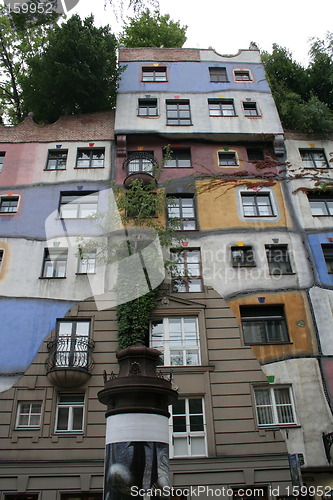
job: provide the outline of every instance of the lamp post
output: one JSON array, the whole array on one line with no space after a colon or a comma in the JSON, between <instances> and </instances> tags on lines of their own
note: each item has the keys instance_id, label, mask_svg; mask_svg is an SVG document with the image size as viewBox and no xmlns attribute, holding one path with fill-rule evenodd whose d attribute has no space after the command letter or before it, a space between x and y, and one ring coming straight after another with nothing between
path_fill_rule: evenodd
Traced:
<instances>
[{"instance_id":1,"label":"lamp post","mask_svg":"<svg viewBox=\"0 0 333 500\"><path fill-rule=\"evenodd\" d=\"M158 499L168 497L169 475L169 458L168 405L177 399L177 393L172 387L171 381L167 380L157 373L156 367L160 354L158 350L146 347L140 343L117 352L119 367L119 374L105 381L104 389L98 393L99 401L107 406L106 419L106 451L104 485L104 500L133 500L134 495L145 499L153 496Z\"/></svg>"}]
</instances>

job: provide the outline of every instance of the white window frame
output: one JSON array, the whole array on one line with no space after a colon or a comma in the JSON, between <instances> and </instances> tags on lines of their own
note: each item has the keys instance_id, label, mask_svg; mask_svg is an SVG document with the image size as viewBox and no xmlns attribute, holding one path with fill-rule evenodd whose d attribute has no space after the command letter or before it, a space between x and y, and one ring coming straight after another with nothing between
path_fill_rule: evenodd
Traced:
<instances>
[{"instance_id":1,"label":"white window frame","mask_svg":"<svg viewBox=\"0 0 333 500\"><path fill-rule=\"evenodd\" d=\"M5 158L5 152L0 152L0 173L2 170Z\"/></svg>"},{"instance_id":2,"label":"white window frame","mask_svg":"<svg viewBox=\"0 0 333 500\"><path fill-rule=\"evenodd\" d=\"M327 169L330 168L324 148L299 148L299 152L301 159L303 168ZM319 154L323 155L323 159L317 158L314 155ZM304 155L308 155L308 159L304 158ZM324 165L318 165L321 161Z\"/></svg>"},{"instance_id":3,"label":"white window frame","mask_svg":"<svg viewBox=\"0 0 333 500\"><path fill-rule=\"evenodd\" d=\"M242 213L242 215L245 220L252 220L258 218L272 219L277 217L277 210L274 201L275 201L271 191L250 191L252 190L245 191L241 190L239 194L240 194L240 198ZM252 206L255 208L258 213L253 215L246 215L243 207L251 205L244 205L243 201L250 196L255 197L255 202ZM267 215L260 213L260 204L257 203L257 199L265 196L269 198L269 205L262 205L264 207L266 206L271 208L272 213Z\"/></svg>"},{"instance_id":4,"label":"white window frame","mask_svg":"<svg viewBox=\"0 0 333 500\"><path fill-rule=\"evenodd\" d=\"M167 196L167 219L169 224L177 231L193 231L197 229L197 219L196 214L194 196L183 196L175 195L173 196Z\"/></svg>"},{"instance_id":5,"label":"white window frame","mask_svg":"<svg viewBox=\"0 0 333 500\"><path fill-rule=\"evenodd\" d=\"M253 77L251 72L248 68L244 69L238 68L240 69L235 68L233 71L234 81L237 83L251 82L253 81ZM244 78L239 79L235 78L237 73L241 73L245 74L246 73L248 74L248 78L242 79Z\"/></svg>"},{"instance_id":6,"label":"white window frame","mask_svg":"<svg viewBox=\"0 0 333 500\"><path fill-rule=\"evenodd\" d=\"M138 98L138 102L137 115L140 117L146 117L146 118L159 116L158 115L158 102L157 98L147 98L141 97L143 98ZM143 110L145 110L145 112L139 112ZM150 112L151 109L154 112Z\"/></svg>"},{"instance_id":7,"label":"white window frame","mask_svg":"<svg viewBox=\"0 0 333 500\"><path fill-rule=\"evenodd\" d=\"M48 151L48 155L45 170L49 171L53 171L66 170L66 166L68 157L68 150L66 149L62 149L58 148L60 149L51 149ZM61 156L64 157L65 155L65 161L63 164L61 160L64 158L60 158ZM52 155L56 156L54 157L56 158L52 158ZM60 167L59 165L64 165ZM53 162L55 163L50 163Z\"/></svg>"},{"instance_id":8,"label":"white window frame","mask_svg":"<svg viewBox=\"0 0 333 500\"><path fill-rule=\"evenodd\" d=\"M243 101L243 106L244 116L247 117L256 117L260 116L260 115L258 107L257 102L253 101ZM245 107L248 106L248 108Z\"/></svg>"},{"instance_id":9,"label":"white window frame","mask_svg":"<svg viewBox=\"0 0 333 500\"><path fill-rule=\"evenodd\" d=\"M85 400L85 395L80 393L73 394L67 393L59 393L58 397L56 409L55 432L56 434L63 433L83 433L84 426ZM59 409L61 408L68 408L69 410L68 412L67 429L58 429L58 425ZM80 429L73 429L74 417L74 408L82 408L82 420ZM67 402L61 403L61 396L70 396L72 395L73 397L82 396L83 402Z\"/></svg>"},{"instance_id":10,"label":"white window frame","mask_svg":"<svg viewBox=\"0 0 333 500\"><path fill-rule=\"evenodd\" d=\"M56 348L54 362L55 367L61 368L65 367L87 369L89 361L90 340L91 334L91 322L90 318L84 319L78 320L57 320L57 327ZM79 325L85 325L84 333L80 333L80 329ZM67 324L69 328L66 329Z\"/></svg>"},{"instance_id":11,"label":"white window frame","mask_svg":"<svg viewBox=\"0 0 333 500\"><path fill-rule=\"evenodd\" d=\"M40 401L20 401L18 402L17 411L16 424L16 428L34 428L36 429L41 427L42 407L42 402ZM28 415L28 422L29 423L25 424L20 423L20 417L25 416L23 415ZM31 419L35 416L39 416L39 419L38 424L31 424ZM22 405L29 405L29 410L26 414L21 411L22 410ZM39 409L38 413L37 411L33 412L32 409L33 409L33 405L39 405Z\"/></svg>"},{"instance_id":12,"label":"white window frame","mask_svg":"<svg viewBox=\"0 0 333 500\"><path fill-rule=\"evenodd\" d=\"M105 147L96 147L92 148L78 148L75 169L96 169L105 167ZM83 153L88 157L86 158L79 158L79 155ZM93 157L100 154L100 158L95 158Z\"/></svg>"},{"instance_id":13,"label":"white window frame","mask_svg":"<svg viewBox=\"0 0 333 500\"><path fill-rule=\"evenodd\" d=\"M208 98L208 103L209 117L233 117L237 116L235 106L234 99L230 98Z\"/></svg>"},{"instance_id":14,"label":"white window frame","mask_svg":"<svg viewBox=\"0 0 333 500\"><path fill-rule=\"evenodd\" d=\"M85 252L85 250L78 258L78 267L77 274L85 274L83 275L91 274L95 274L96 272L97 253L96 250L92 250L94 251L89 251Z\"/></svg>"},{"instance_id":15,"label":"white window frame","mask_svg":"<svg viewBox=\"0 0 333 500\"><path fill-rule=\"evenodd\" d=\"M218 167L221 168L234 168L239 167L239 159L236 151L232 150L224 151L220 150L222 151L218 151ZM234 157L235 161L235 163L232 163L220 164L220 158L222 158L224 154L225 155L231 155L231 153Z\"/></svg>"},{"instance_id":16,"label":"white window frame","mask_svg":"<svg viewBox=\"0 0 333 500\"><path fill-rule=\"evenodd\" d=\"M11 215L16 215L18 212L19 207L20 203L20 195L16 194L13 193L9 195L4 193L5 194L0 195L0 215L4 216ZM1 208L1 206L3 199L16 199L17 201L17 203L15 207L12 207L16 209L14 210L2 211Z\"/></svg>"},{"instance_id":17,"label":"white window frame","mask_svg":"<svg viewBox=\"0 0 333 500\"><path fill-rule=\"evenodd\" d=\"M5 253L5 249L0 247L0 273L2 268L3 265Z\"/></svg>"},{"instance_id":18,"label":"white window frame","mask_svg":"<svg viewBox=\"0 0 333 500\"><path fill-rule=\"evenodd\" d=\"M171 404L169 407L169 411L170 415L169 422L169 431L170 453L170 458L182 457L191 456L207 456L207 432L205 416L205 402L203 397L197 396L190 397L180 397L179 399L185 401L185 414L176 414L185 416L186 430L185 432L174 432L173 427L173 408ZM197 431L191 431L190 415L194 416L197 415L202 415L203 419L203 430ZM187 454L177 455L175 453L175 448L174 443L177 438L180 439L187 439ZM196 454L192 452L192 440L200 438L204 441L204 453ZM190 413L189 404L189 400L195 400L200 398L202 405L202 413Z\"/></svg>"},{"instance_id":19,"label":"white window frame","mask_svg":"<svg viewBox=\"0 0 333 500\"><path fill-rule=\"evenodd\" d=\"M55 278L66 278L67 269L68 253L68 248L63 248L57 247L55 248L44 248L44 254L43 261L41 278L46 278L50 279ZM48 270L52 270L52 275L49 275ZM48 263L53 263L49 267Z\"/></svg>"},{"instance_id":20,"label":"white window frame","mask_svg":"<svg viewBox=\"0 0 333 500\"><path fill-rule=\"evenodd\" d=\"M274 385L270 386L253 386L254 394L254 398L256 410L256 415L258 427L285 427L297 425L297 420L296 413L295 404L292 391L292 387L289 385ZM292 414L292 421L288 422L280 422L279 417L278 408L283 406L291 408ZM272 418L273 422L269 423L260 423L260 420L258 408L271 408L272 414ZM276 402L276 392L283 389L288 389L289 398L289 402L284 404ZM270 404L258 404L257 399L257 391L268 391L270 399Z\"/></svg>"},{"instance_id":21,"label":"white window frame","mask_svg":"<svg viewBox=\"0 0 333 500\"><path fill-rule=\"evenodd\" d=\"M159 350L162 352L163 360L163 366L198 366L201 364L200 341L200 336L198 320L198 316L170 316L168 317L153 318L153 319L150 325L150 346ZM188 319L194 319L196 327L196 337L193 343L187 343L185 333L184 322ZM174 319L181 320L181 339L172 344L172 332L170 332L170 320ZM154 321L162 322L163 331L158 337L155 333L155 340L153 337L153 333L152 329ZM188 363L188 353L194 352L197 357L198 361L197 363ZM172 354L178 352L182 359L183 363L173 363Z\"/></svg>"},{"instance_id":22,"label":"white window frame","mask_svg":"<svg viewBox=\"0 0 333 500\"><path fill-rule=\"evenodd\" d=\"M59 209L59 215L61 219L85 219L89 217L93 216L97 213L98 209L99 192L74 192L60 192ZM72 208L75 213L73 216L66 214L66 206L70 209ZM84 212L90 204L90 209L88 210L87 215L83 215ZM71 200L65 203L63 200L66 198L71 198Z\"/></svg>"}]
</instances>

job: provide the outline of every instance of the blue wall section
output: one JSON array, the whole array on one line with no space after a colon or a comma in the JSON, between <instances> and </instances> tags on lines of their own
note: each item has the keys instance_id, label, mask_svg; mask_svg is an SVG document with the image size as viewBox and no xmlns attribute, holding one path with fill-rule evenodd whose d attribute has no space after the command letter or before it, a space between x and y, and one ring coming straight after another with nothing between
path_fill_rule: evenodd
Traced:
<instances>
[{"instance_id":1,"label":"blue wall section","mask_svg":"<svg viewBox=\"0 0 333 500\"><path fill-rule=\"evenodd\" d=\"M45 222L49 215L55 212L54 217L55 223L58 227L58 234L63 234L64 230L62 222L58 217L57 213L59 206L60 192L73 191L78 192L78 196L83 196L83 191L99 191L109 187L109 184L93 183L80 183L70 184L69 183L56 185L33 186L20 189L11 189L12 194L21 196L17 214L0 216L0 237L29 237L39 239L45 239ZM92 221L82 219L78 219L75 225L71 224L71 232L76 226L77 234L100 233L100 227L94 231ZM77 188L78 184L83 187L81 192ZM0 193L5 194L5 190ZM56 227L54 232L57 233Z\"/></svg>"},{"instance_id":2,"label":"blue wall section","mask_svg":"<svg viewBox=\"0 0 333 500\"><path fill-rule=\"evenodd\" d=\"M57 318L62 318L74 304L73 302L51 300L0 298L0 315L1 319L0 336L1 340L0 361L0 374L12 374L25 372L34 359L43 341L55 327Z\"/></svg>"},{"instance_id":3,"label":"blue wall section","mask_svg":"<svg viewBox=\"0 0 333 500\"><path fill-rule=\"evenodd\" d=\"M234 90L270 92L262 64L246 63L230 63L226 62L220 63L203 61L205 62L175 62L159 63L160 66L166 65L168 73L168 82L163 82L157 83L151 82L141 83L142 66L147 66L147 63L137 62L133 62L125 64L125 68L120 81L118 92L167 92L181 93L200 92L205 93L228 90ZM227 71L229 82L224 83L218 82L210 82L209 67L225 67ZM249 69L253 76L253 81L248 83L233 81L233 69Z\"/></svg>"},{"instance_id":4,"label":"blue wall section","mask_svg":"<svg viewBox=\"0 0 333 500\"><path fill-rule=\"evenodd\" d=\"M319 279L321 283L326 286L333 287L333 274L329 274L324 257L321 245L324 244L333 244L327 239L333 239L333 232L323 233L309 235L308 239L314 259Z\"/></svg>"}]
</instances>

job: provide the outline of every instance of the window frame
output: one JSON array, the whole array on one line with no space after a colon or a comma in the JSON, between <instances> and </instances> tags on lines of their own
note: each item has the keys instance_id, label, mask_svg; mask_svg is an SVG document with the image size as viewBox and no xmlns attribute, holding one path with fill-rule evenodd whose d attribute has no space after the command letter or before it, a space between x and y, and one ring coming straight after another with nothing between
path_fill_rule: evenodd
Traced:
<instances>
[{"instance_id":1,"label":"window frame","mask_svg":"<svg viewBox=\"0 0 333 500\"><path fill-rule=\"evenodd\" d=\"M278 384L280 385L260 386L253 386L255 408L256 412L256 418L257 424L259 428L284 427L294 426L298 424L295 403L293 395L292 386L287 384ZM291 410L293 421L289 422L281 422L279 416L278 408L283 406L287 406L291 408ZM273 418L273 422L269 423L260 423L259 408L271 408L271 413ZM277 403L276 392L284 389L288 389L289 403ZM270 404L259 404L257 398L257 393L264 391L268 391L269 393Z\"/></svg>"},{"instance_id":2,"label":"window frame","mask_svg":"<svg viewBox=\"0 0 333 500\"><path fill-rule=\"evenodd\" d=\"M4 262L5 250L4 248L0 247L0 272L1 274L2 267Z\"/></svg>"},{"instance_id":3,"label":"window frame","mask_svg":"<svg viewBox=\"0 0 333 500\"><path fill-rule=\"evenodd\" d=\"M192 126L192 121L191 112L190 99L166 99L166 124L170 126ZM182 111L183 113L187 112L189 116L180 117ZM176 112L176 117L170 117L170 112ZM171 110L169 106L176 106L176 110ZM186 106L186 109L182 110L181 111L180 106Z\"/></svg>"},{"instance_id":4,"label":"window frame","mask_svg":"<svg viewBox=\"0 0 333 500\"><path fill-rule=\"evenodd\" d=\"M71 368L88 369L90 349L94 343L91 342L92 326L91 319L80 318L76 320L72 319L58 319L56 325L56 333L54 357L54 367L59 368ZM86 324L89 332L85 335L78 335L78 324ZM70 335L61 334L61 326L63 324L70 325Z\"/></svg>"},{"instance_id":5,"label":"window frame","mask_svg":"<svg viewBox=\"0 0 333 500\"><path fill-rule=\"evenodd\" d=\"M194 196L188 196L169 195L166 200L167 204L166 210L167 212L167 220L168 224L172 225L176 231L194 231L198 229L197 224L197 220L195 203ZM185 209L191 210L194 215L191 217L182 217ZM179 219L180 228L176 227L176 223L170 224L170 222L175 219ZM186 207L182 206L189 200L191 200L192 207ZM171 214L172 211L179 211L179 217L177 216L172 217ZM186 228L186 223L193 223L194 227ZM177 204L177 199L178 201L178 207Z\"/></svg>"},{"instance_id":6,"label":"window frame","mask_svg":"<svg viewBox=\"0 0 333 500\"><path fill-rule=\"evenodd\" d=\"M13 216L17 214L18 212L19 207L20 203L20 195L13 194L9 195L7 194L4 194L0 195L0 216ZM14 201L17 203L13 206L10 202L7 208L11 210L3 210L3 202L9 202Z\"/></svg>"},{"instance_id":7,"label":"window frame","mask_svg":"<svg viewBox=\"0 0 333 500\"><path fill-rule=\"evenodd\" d=\"M55 428L54 433L58 435L59 434L83 434L84 430L85 418L85 409L86 399L84 393L66 393L62 392L57 395L56 409L55 422ZM58 429L59 419L59 410L62 408L68 408L67 429ZM75 418L74 412L74 408L82 408L82 414L81 429L73 429L74 418ZM61 397L71 397L75 398L76 397L82 396L83 402L68 401L68 402L61 403Z\"/></svg>"},{"instance_id":8,"label":"window frame","mask_svg":"<svg viewBox=\"0 0 333 500\"><path fill-rule=\"evenodd\" d=\"M199 320L198 315L178 316L166 316L153 318L150 323L149 344L151 347L156 348L161 351L161 366L174 367L186 367L201 366L201 348L200 341ZM186 340L185 324L186 320L191 320L191 322L195 324L195 340L192 344L188 344ZM174 319L180 321L180 340L175 340L175 343L172 342L172 331L170 331L170 325ZM162 333L158 332L155 339L153 339L154 334L153 329L153 322L162 324ZM173 363L172 354L178 352L178 357L181 356L183 363ZM188 363L189 358L187 354L194 354L198 361L194 363Z\"/></svg>"},{"instance_id":9,"label":"window frame","mask_svg":"<svg viewBox=\"0 0 333 500\"><path fill-rule=\"evenodd\" d=\"M265 159L265 153L263 148L248 147L246 148L248 161L251 162L264 161ZM255 155L257 155L257 158L254 158ZM259 152L259 156L258 154ZM251 157L252 155L252 159Z\"/></svg>"},{"instance_id":10,"label":"window frame","mask_svg":"<svg viewBox=\"0 0 333 500\"><path fill-rule=\"evenodd\" d=\"M312 217L331 217L333 216L333 191L330 198L329 196L328 196L323 193L307 192L307 196L310 207ZM315 211L315 207L310 203L318 203L322 204L323 212L327 212L325 213L319 214L315 214L314 211ZM332 204L332 208L330 209L329 204L330 203ZM330 211L331 210L332 214Z\"/></svg>"},{"instance_id":11,"label":"window frame","mask_svg":"<svg viewBox=\"0 0 333 500\"><path fill-rule=\"evenodd\" d=\"M68 150L66 149L62 149L58 148L60 149L49 149L48 151L48 155L46 163L44 170L49 171L51 171L66 170L68 155ZM60 156L66 155L65 156L65 160L64 165L63 167L59 167L61 160ZM51 161L55 161L55 168L50 168L49 166ZM55 158L51 158L52 154L53 155L57 156Z\"/></svg>"},{"instance_id":12,"label":"window frame","mask_svg":"<svg viewBox=\"0 0 333 500\"><path fill-rule=\"evenodd\" d=\"M85 170L106 168L105 167L105 147L89 147L87 148L83 147L79 147L77 150L77 154L76 158L75 169ZM99 151L102 156L102 165L98 165L94 166L93 163L96 159L94 156ZM83 153L90 157L87 159L81 159L81 161L86 162L89 166L85 166L79 165L79 161L80 159L79 157L80 153ZM98 158L97 161L99 161Z\"/></svg>"},{"instance_id":13,"label":"window frame","mask_svg":"<svg viewBox=\"0 0 333 500\"><path fill-rule=\"evenodd\" d=\"M330 168L325 151L323 148L299 148L299 153L301 158L302 164L302 168L306 168L325 169ZM317 154L321 154L323 155L323 159L315 158L316 153ZM325 166L319 166L318 167L317 162L323 162ZM304 158L304 155L309 155L308 159ZM311 162L311 165L307 165L306 162Z\"/></svg>"},{"instance_id":14,"label":"window frame","mask_svg":"<svg viewBox=\"0 0 333 500\"><path fill-rule=\"evenodd\" d=\"M207 68L209 69L210 82L217 83L227 83L229 82L228 75L226 67L211 67Z\"/></svg>"},{"instance_id":15,"label":"window frame","mask_svg":"<svg viewBox=\"0 0 333 500\"><path fill-rule=\"evenodd\" d=\"M252 72L248 69L234 69L233 73L234 75L234 81L239 83L240 82L252 82L253 80L251 73ZM246 76L245 78L243 77Z\"/></svg>"},{"instance_id":16,"label":"window frame","mask_svg":"<svg viewBox=\"0 0 333 500\"><path fill-rule=\"evenodd\" d=\"M290 257L288 248L288 244L271 244L265 245L266 257L270 275L287 275L294 274L292 269ZM283 252L279 255L285 260L280 261L272 259L272 252L278 252ZM282 271L278 266L274 267L271 265L272 261L275 265L278 262L283 265L281 267L285 266L287 270Z\"/></svg>"},{"instance_id":17,"label":"window frame","mask_svg":"<svg viewBox=\"0 0 333 500\"><path fill-rule=\"evenodd\" d=\"M144 83L148 82L159 83L163 83L168 81L167 66L142 66L141 71L141 82ZM144 78L144 73L152 73L152 77L150 78ZM159 78L157 76L158 73L161 73L165 75L163 78L163 76Z\"/></svg>"},{"instance_id":18,"label":"window frame","mask_svg":"<svg viewBox=\"0 0 333 500\"><path fill-rule=\"evenodd\" d=\"M245 245L243 246L232 246L231 248L231 252L232 266L235 267L256 267L256 263L254 257L253 245ZM236 256L235 253L239 251L242 255L239 256L240 258L236 260Z\"/></svg>"},{"instance_id":19,"label":"window frame","mask_svg":"<svg viewBox=\"0 0 333 500\"><path fill-rule=\"evenodd\" d=\"M260 115L257 104L257 102L253 101L244 101L242 102L243 106L244 116L247 117L259 117Z\"/></svg>"},{"instance_id":20,"label":"window frame","mask_svg":"<svg viewBox=\"0 0 333 500\"><path fill-rule=\"evenodd\" d=\"M59 198L59 206L58 208L59 218L64 220L73 219L86 219L96 214L98 210L99 196L99 191L61 191ZM65 217L62 208L64 206L69 205L72 207L76 207L76 217ZM87 215L83 217L81 216L82 212L82 208L86 205L94 205L95 207L92 212ZM72 201L64 201L65 198L72 198ZM92 200L94 201L89 200L90 197L96 198Z\"/></svg>"},{"instance_id":21,"label":"window frame","mask_svg":"<svg viewBox=\"0 0 333 500\"><path fill-rule=\"evenodd\" d=\"M42 268L41 274L40 278L45 279L62 279L66 278L67 269L68 253L68 248L62 247L48 247L44 248L44 252ZM47 275L49 267L47 265L48 262L53 262L54 264L49 268L52 269L52 276ZM62 276L58 276L62 265L64 268L64 273ZM51 257L52 254L60 256L53 259Z\"/></svg>"},{"instance_id":22,"label":"window frame","mask_svg":"<svg viewBox=\"0 0 333 500\"><path fill-rule=\"evenodd\" d=\"M158 116L158 103L157 98L138 98L138 102L137 115L139 117L143 117L148 118ZM146 110L146 112L141 114L140 110ZM155 113L150 113L149 110L155 110ZM148 104L154 102L156 104L153 106ZM143 103L147 103L144 106Z\"/></svg>"},{"instance_id":23,"label":"window frame","mask_svg":"<svg viewBox=\"0 0 333 500\"><path fill-rule=\"evenodd\" d=\"M171 272L172 283L171 285L173 293L201 293L203 290L203 278L202 265L201 252L199 248L187 248L180 251L171 249L170 256L172 261L175 262L172 267ZM189 268L191 265L199 270L199 274L190 274ZM192 289L191 291L191 281L194 281L199 284L200 290ZM198 259L193 262L189 261L189 254L198 255ZM185 271L178 274L175 270L179 267ZM176 262L176 254L178 259L181 258L181 262ZM176 282L180 282L179 286ZM180 289L176 289L178 285Z\"/></svg>"},{"instance_id":24,"label":"window frame","mask_svg":"<svg viewBox=\"0 0 333 500\"><path fill-rule=\"evenodd\" d=\"M290 343L290 339L289 335L287 322L283 305L277 305L260 306L252 305L240 306L240 317L242 326L244 345L265 345ZM262 338L259 342L249 337L252 335L252 328L258 328L258 326L250 325L251 330L247 331L247 324L259 323L260 330L259 332ZM267 322L276 322L276 324L271 325ZM274 337L271 336L272 332L274 333ZM273 331L273 326L275 327L274 332ZM280 339L276 338L280 335Z\"/></svg>"},{"instance_id":25,"label":"window frame","mask_svg":"<svg viewBox=\"0 0 333 500\"><path fill-rule=\"evenodd\" d=\"M208 98L208 108L210 117L233 117L237 116L234 101L234 99L230 98ZM217 113L212 114L213 109L217 110Z\"/></svg>"},{"instance_id":26,"label":"window frame","mask_svg":"<svg viewBox=\"0 0 333 500\"><path fill-rule=\"evenodd\" d=\"M97 252L96 250L92 250L90 251L84 251L79 255L78 259L78 263L77 270L76 274L83 275L97 274L96 273L97 256ZM86 265L87 269L86 271L82 270L84 267L83 261L87 260L85 261L87 261L85 265ZM90 266L92 266L93 270L88 271ZM88 262L91 261L90 263Z\"/></svg>"},{"instance_id":27,"label":"window frame","mask_svg":"<svg viewBox=\"0 0 333 500\"><path fill-rule=\"evenodd\" d=\"M20 400L17 405L17 409L15 425L15 429L40 429L41 427L43 408L43 401L28 401ZM20 417L25 416L23 415L28 415L28 424L20 424ZM21 411L21 405L29 405L29 410L26 414ZM31 419L35 416L39 416L38 424L31 424ZM34 405L39 405L39 411L37 412L32 411Z\"/></svg>"},{"instance_id":28,"label":"window frame","mask_svg":"<svg viewBox=\"0 0 333 500\"><path fill-rule=\"evenodd\" d=\"M2 172L3 166L5 159L6 152L0 151L0 173Z\"/></svg>"},{"instance_id":29,"label":"window frame","mask_svg":"<svg viewBox=\"0 0 333 500\"><path fill-rule=\"evenodd\" d=\"M241 197L241 201L243 213L243 217L247 219L259 218L263 217L267 218L271 217L275 217L277 216L274 210L274 205L273 205L271 192L259 192L261 193L254 192L252 193L244 191L240 193ZM252 207L256 213L252 215L248 215L244 212L246 207ZM269 207L271 214L266 214L260 213L260 207ZM257 200L261 198L267 198L270 203L260 205ZM254 204L244 204L245 199L250 197L254 197Z\"/></svg>"},{"instance_id":30,"label":"window frame","mask_svg":"<svg viewBox=\"0 0 333 500\"><path fill-rule=\"evenodd\" d=\"M142 151L128 151L126 160L125 160L124 164L126 167L126 171L127 175L139 173L145 173L149 174L153 176L157 163L153 151L148 151L144 150ZM136 162L139 167L134 169L130 166L132 162Z\"/></svg>"},{"instance_id":31,"label":"window frame","mask_svg":"<svg viewBox=\"0 0 333 500\"><path fill-rule=\"evenodd\" d=\"M192 168L191 148L186 148L178 147L170 150L170 158L165 159L165 153L163 156L163 167L166 168ZM185 161L184 160L189 162L189 164L187 165L180 165L181 161ZM175 162L175 165L170 165L170 162ZM180 158L183 154L184 158Z\"/></svg>"},{"instance_id":32,"label":"window frame","mask_svg":"<svg viewBox=\"0 0 333 500\"><path fill-rule=\"evenodd\" d=\"M322 251L324 259L326 266L326 270L328 274L333 274L333 243L328 243L324 244L324 242L321 246Z\"/></svg>"},{"instance_id":33,"label":"window frame","mask_svg":"<svg viewBox=\"0 0 333 500\"><path fill-rule=\"evenodd\" d=\"M178 401L173 405L169 405L169 411L170 415L169 420L169 431L170 453L170 458L207 456L207 427L205 411L205 401L203 396L192 397L180 397ZM175 454L175 440L178 439L186 439L187 443L187 454ZM192 445L191 441L195 439L195 438L203 440L204 449L204 453L192 453ZM191 430L191 417L202 417L202 430L197 431ZM174 431L174 418L178 417L183 417L183 426L185 422L185 431ZM201 402L201 412L191 412L190 401L194 401L199 399ZM181 401L185 402L183 413L174 413L174 406L180 403Z\"/></svg>"},{"instance_id":34,"label":"window frame","mask_svg":"<svg viewBox=\"0 0 333 500\"><path fill-rule=\"evenodd\" d=\"M237 152L233 150L229 150L227 151L218 151L218 167L225 168L230 168L239 167L239 160ZM224 163L221 162L223 158L224 157L226 162ZM229 163L228 157L230 158L230 162Z\"/></svg>"}]
</instances>

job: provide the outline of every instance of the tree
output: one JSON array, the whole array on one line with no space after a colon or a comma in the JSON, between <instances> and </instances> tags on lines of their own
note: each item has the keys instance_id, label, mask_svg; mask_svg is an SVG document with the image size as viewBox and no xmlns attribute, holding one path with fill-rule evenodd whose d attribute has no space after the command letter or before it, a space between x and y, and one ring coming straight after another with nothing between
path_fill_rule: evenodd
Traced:
<instances>
[{"instance_id":1,"label":"tree","mask_svg":"<svg viewBox=\"0 0 333 500\"><path fill-rule=\"evenodd\" d=\"M0 106L6 117L6 119L15 124L22 120L24 116L22 88L21 83L27 71L27 62L29 58L40 53L42 47L47 45L49 35L56 25L59 15L53 11L50 14L46 13L40 13L36 7L37 1L33 0L27 4L30 10L27 14L19 12L9 12L6 7L0 7L0 71L1 75L0 88Z\"/></svg>"},{"instance_id":2,"label":"tree","mask_svg":"<svg viewBox=\"0 0 333 500\"><path fill-rule=\"evenodd\" d=\"M94 20L93 15L82 21L79 16L74 15L66 23L56 27L50 36L48 45L42 53L34 56L29 61L29 72L22 82L25 112L33 112L36 120L41 122L53 122L63 113L74 114L100 111L112 108L115 104L117 85L119 77L116 54L117 43L116 38L110 31L110 26L98 28L93 25Z\"/></svg>"},{"instance_id":3,"label":"tree","mask_svg":"<svg viewBox=\"0 0 333 500\"><path fill-rule=\"evenodd\" d=\"M139 14L141 12L145 9L150 7L155 10L159 9L159 0L128 0L125 3L124 0L107 0L114 9L117 15L119 11L122 18L125 10L127 13L131 8L135 14Z\"/></svg>"},{"instance_id":4,"label":"tree","mask_svg":"<svg viewBox=\"0 0 333 500\"><path fill-rule=\"evenodd\" d=\"M267 77L284 128L294 129L307 132L329 133L333 131L333 60L332 56L333 34L328 34L326 42L322 40L314 39L310 49L311 60L307 69L292 59L292 55L287 49L274 44L272 53L263 52L262 57Z\"/></svg>"},{"instance_id":5,"label":"tree","mask_svg":"<svg viewBox=\"0 0 333 500\"><path fill-rule=\"evenodd\" d=\"M118 40L127 47L182 47L187 38L186 35L187 26L181 26L179 21L172 21L169 14L161 15L159 11L151 12L147 9L139 15L130 19L125 25L124 30Z\"/></svg>"}]
</instances>

